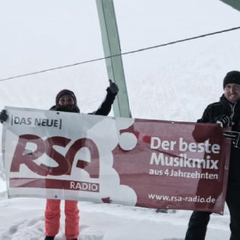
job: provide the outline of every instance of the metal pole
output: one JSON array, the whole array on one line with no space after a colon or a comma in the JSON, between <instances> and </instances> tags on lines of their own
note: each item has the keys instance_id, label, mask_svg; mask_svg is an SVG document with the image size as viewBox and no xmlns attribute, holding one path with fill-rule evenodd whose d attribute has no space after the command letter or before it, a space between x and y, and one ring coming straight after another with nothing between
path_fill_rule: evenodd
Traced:
<instances>
[{"instance_id":1,"label":"metal pole","mask_svg":"<svg viewBox=\"0 0 240 240\"><path fill-rule=\"evenodd\" d=\"M113 108L115 116L120 117L131 117L131 113L130 110L128 97L126 84L125 80L124 69L122 61L120 43L115 14L113 2L112 0L96 0L97 7L100 25L101 29L102 39L103 46L106 59L106 65L109 79L117 83L119 87L119 92L117 97L117 101L114 102ZM114 57L108 57L114 55L118 55Z\"/></svg>"}]
</instances>

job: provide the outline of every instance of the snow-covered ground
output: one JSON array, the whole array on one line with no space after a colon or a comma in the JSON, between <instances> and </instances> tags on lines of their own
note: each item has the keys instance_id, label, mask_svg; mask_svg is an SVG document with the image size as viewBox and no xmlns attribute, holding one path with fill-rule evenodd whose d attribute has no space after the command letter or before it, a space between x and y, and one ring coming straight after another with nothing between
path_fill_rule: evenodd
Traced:
<instances>
[{"instance_id":1,"label":"snow-covered ground","mask_svg":"<svg viewBox=\"0 0 240 240\"><path fill-rule=\"evenodd\" d=\"M131 110L134 118L139 118L195 122L201 115L206 105L218 99L222 93L222 79L229 70L239 69L240 63L239 44L240 30L214 36L129 55L123 57ZM103 56L100 33L94 0L75 0L69 1L59 0L53 1L41 0L0 0L0 27L4 32L1 37L0 52L0 79L22 74L97 58ZM122 51L125 52L234 27L240 25L240 13L217 0L185 0L181 1L169 0L114 0L118 20ZM80 212L80 240L179 240L184 238L191 211L179 210L175 213L156 213L154 209L136 208L117 205L99 204L88 202L79 202ZM54 103L54 98L58 91L64 88L72 89L76 93L81 111L86 113L95 110L105 96L105 90L108 84L104 60L102 61L15 79L0 82L0 107L9 106L49 109ZM39 240L44 238L44 219L45 199L20 198L8 199L6 192L6 182L0 178L0 240ZM224 216L213 214L208 228L206 240L229 240L229 215L226 207ZM61 230L56 240L64 240L64 214L61 220Z\"/></svg>"},{"instance_id":2,"label":"snow-covered ground","mask_svg":"<svg viewBox=\"0 0 240 240\"><path fill-rule=\"evenodd\" d=\"M170 209L168 213L156 213L155 209L140 208L136 208L118 205L104 204L99 204L87 202L79 202L80 214L80 240L150 240L183 240L185 234L189 218L191 211L178 210L175 214ZM0 240L37 240L44 239L44 217L45 199L25 198L21 198L7 199L4 191L5 187L4 183L1 179L0 184L1 189L0 212ZM226 207L224 216L214 214L212 215L207 234L206 240L224 240L228 239L230 234L229 229L229 215ZM61 232L57 235L56 240L65 240L64 233L64 214L61 219Z\"/></svg>"}]
</instances>

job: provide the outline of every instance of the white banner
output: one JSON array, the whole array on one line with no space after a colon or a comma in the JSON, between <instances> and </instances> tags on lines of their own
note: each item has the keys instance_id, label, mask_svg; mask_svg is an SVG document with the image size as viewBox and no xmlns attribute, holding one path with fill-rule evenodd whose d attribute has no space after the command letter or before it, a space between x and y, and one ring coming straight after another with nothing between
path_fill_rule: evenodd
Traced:
<instances>
[{"instance_id":1,"label":"white banner","mask_svg":"<svg viewBox=\"0 0 240 240\"><path fill-rule=\"evenodd\" d=\"M9 115L9 121L4 123L3 136L3 156L8 182L9 197L28 196L32 196L56 199L89 200L99 202L109 198L114 199L125 204L135 205L136 201L136 195L133 189L127 186L120 185L119 175L113 167L113 155L112 150L119 144L119 130L127 128L133 123L133 119L118 119L110 117L50 111L7 107L6 109ZM125 146L129 148L127 141Z\"/></svg>"},{"instance_id":2,"label":"white banner","mask_svg":"<svg viewBox=\"0 0 240 240\"><path fill-rule=\"evenodd\" d=\"M81 200L165 209L181 209L209 211L223 214L228 173L230 141L223 138L223 129L217 124L203 124L149 120L111 117L62 112L6 107L9 118L3 125L3 160L7 178L8 190L9 197L37 197L57 199Z\"/></svg>"}]
</instances>

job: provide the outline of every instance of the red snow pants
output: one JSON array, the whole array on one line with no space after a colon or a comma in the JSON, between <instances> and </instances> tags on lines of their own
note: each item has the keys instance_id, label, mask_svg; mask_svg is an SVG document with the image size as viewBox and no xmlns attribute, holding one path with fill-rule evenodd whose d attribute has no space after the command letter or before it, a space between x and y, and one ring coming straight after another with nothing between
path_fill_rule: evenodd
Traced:
<instances>
[{"instance_id":1,"label":"red snow pants","mask_svg":"<svg viewBox=\"0 0 240 240\"><path fill-rule=\"evenodd\" d=\"M55 200L47 199L45 214L45 235L48 236L54 236L58 234L60 227L60 222L61 210L60 203L61 205L61 200ZM65 213L65 235L67 239L71 239L78 238L79 234L79 215L78 202L76 201L65 200L65 207L64 205Z\"/></svg>"}]
</instances>

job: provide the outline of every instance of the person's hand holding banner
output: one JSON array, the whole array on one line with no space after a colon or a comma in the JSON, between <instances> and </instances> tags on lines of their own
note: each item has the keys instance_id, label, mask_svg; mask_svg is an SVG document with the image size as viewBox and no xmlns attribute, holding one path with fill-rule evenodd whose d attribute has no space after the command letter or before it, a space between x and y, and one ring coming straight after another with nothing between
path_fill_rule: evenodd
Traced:
<instances>
[{"instance_id":1,"label":"person's hand holding banner","mask_svg":"<svg viewBox=\"0 0 240 240\"><path fill-rule=\"evenodd\" d=\"M8 117L8 115L5 109L3 109L0 113L0 122L2 123L6 121L7 121Z\"/></svg>"},{"instance_id":2,"label":"person's hand holding banner","mask_svg":"<svg viewBox=\"0 0 240 240\"><path fill-rule=\"evenodd\" d=\"M224 131L223 136L228 139L232 140L232 142L235 148L240 148L240 132L234 131Z\"/></svg>"},{"instance_id":3,"label":"person's hand holding banner","mask_svg":"<svg viewBox=\"0 0 240 240\"><path fill-rule=\"evenodd\" d=\"M223 115L219 117L216 121L216 123L220 124L220 125L222 128L229 127L233 125L233 123L230 117L226 115Z\"/></svg>"}]
</instances>

